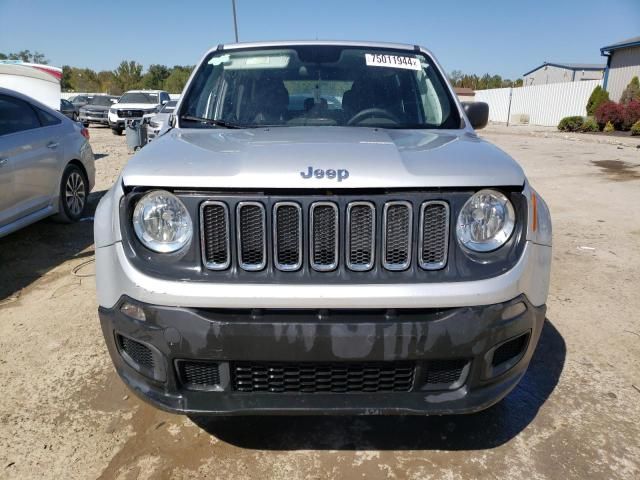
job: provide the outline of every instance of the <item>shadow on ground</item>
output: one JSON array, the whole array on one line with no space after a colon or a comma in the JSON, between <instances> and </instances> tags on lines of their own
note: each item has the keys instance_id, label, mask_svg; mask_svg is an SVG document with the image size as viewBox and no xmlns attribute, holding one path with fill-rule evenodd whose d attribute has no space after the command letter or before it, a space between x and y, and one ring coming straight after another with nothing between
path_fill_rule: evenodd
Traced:
<instances>
[{"instance_id":1,"label":"shadow on ground","mask_svg":"<svg viewBox=\"0 0 640 480\"><path fill-rule=\"evenodd\" d=\"M89 257L93 255L93 251L85 252L86 248L93 244L93 215L100 199L107 191L99 191L89 194L87 211L82 221L74 224L65 224L57 223L50 219L42 220L0 239L0 304L10 298L17 296L22 289L30 285L52 269L70 259Z\"/></svg>"},{"instance_id":2,"label":"shadow on ground","mask_svg":"<svg viewBox=\"0 0 640 480\"><path fill-rule=\"evenodd\" d=\"M557 385L565 363L566 347L563 337L548 319L544 326L539 343L527 373L518 386L501 402L487 410L471 415L431 417L405 416L358 417L350 416L322 417L299 416L295 417L270 416L215 418L192 417L192 421L209 433L226 442L242 448L266 450L471 450L494 448L505 443L514 437L533 421L538 411Z\"/></svg>"}]
</instances>

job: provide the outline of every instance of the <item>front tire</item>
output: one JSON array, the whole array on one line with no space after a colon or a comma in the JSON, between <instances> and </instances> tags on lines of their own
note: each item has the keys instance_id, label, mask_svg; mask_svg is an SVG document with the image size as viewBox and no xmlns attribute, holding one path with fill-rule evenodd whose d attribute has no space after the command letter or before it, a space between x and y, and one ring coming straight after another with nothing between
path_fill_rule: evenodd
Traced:
<instances>
[{"instance_id":1,"label":"front tire","mask_svg":"<svg viewBox=\"0 0 640 480\"><path fill-rule=\"evenodd\" d=\"M60 185L59 204L59 210L54 219L63 223L71 223L79 221L86 211L89 185L85 174L77 165L69 164L65 169L63 173Z\"/></svg>"},{"instance_id":2,"label":"front tire","mask_svg":"<svg viewBox=\"0 0 640 480\"><path fill-rule=\"evenodd\" d=\"M78 121L78 117L77 113L74 112L72 115L72 121L76 122Z\"/></svg>"},{"instance_id":3,"label":"front tire","mask_svg":"<svg viewBox=\"0 0 640 480\"><path fill-rule=\"evenodd\" d=\"M89 122L83 122L83 126L86 128L89 128L90 124Z\"/></svg>"},{"instance_id":4,"label":"front tire","mask_svg":"<svg viewBox=\"0 0 640 480\"><path fill-rule=\"evenodd\" d=\"M113 134L118 136L122 135L123 129L121 128L112 128L112 132Z\"/></svg>"}]
</instances>

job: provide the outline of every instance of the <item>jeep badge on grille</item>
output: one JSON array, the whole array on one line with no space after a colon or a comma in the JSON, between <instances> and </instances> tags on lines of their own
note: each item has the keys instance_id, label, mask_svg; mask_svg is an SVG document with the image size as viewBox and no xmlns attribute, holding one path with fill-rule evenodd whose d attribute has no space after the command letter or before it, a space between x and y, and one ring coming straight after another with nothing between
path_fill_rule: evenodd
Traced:
<instances>
[{"instance_id":1,"label":"jeep badge on grille","mask_svg":"<svg viewBox=\"0 0 640 480\"><path fill-rule=\"evenodd\" d=\"M322 179L322 178L335 179L340 182L349 178L349 171L346 169L337 169L339 170L331 169L324 170L322 169L315 169L311 166L307 166L307 171L301 171L300 174L302 178L307 179L311 178Z\"/></svg>"}]
</instances>

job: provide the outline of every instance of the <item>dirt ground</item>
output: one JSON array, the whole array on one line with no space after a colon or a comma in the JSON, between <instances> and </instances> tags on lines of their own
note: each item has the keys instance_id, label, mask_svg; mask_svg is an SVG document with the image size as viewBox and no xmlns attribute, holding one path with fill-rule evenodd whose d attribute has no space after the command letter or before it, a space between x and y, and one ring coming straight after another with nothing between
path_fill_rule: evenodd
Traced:
<instances>
[{"instance_id":1,"label":"dirt ground","mask_svg":"<svg viewBox=\"0 0 640 480\"><path fill-rule=\"evenodd\" d=\"M0 458L0 478L138 479L157 478L273 478L302 479L325 478L455 479L464 478L572 478L625 479L640 478L640 176L640 140L564 134L541 128L492 126L481 133L520 161L532 182L550 205L554 223L554 258L548 317L538 348L525 379L503 402L484 412L470 416L426 417L251 418L202 422L161 412L136 399L114 373L99 327L94 282L92 216L71 227L44 221L0 240ZM91 142L97 157L98 182L91 198L92 210L128 160L124 137L114 137L107 128L91 128Z\"/></svg>"}]
</instances>

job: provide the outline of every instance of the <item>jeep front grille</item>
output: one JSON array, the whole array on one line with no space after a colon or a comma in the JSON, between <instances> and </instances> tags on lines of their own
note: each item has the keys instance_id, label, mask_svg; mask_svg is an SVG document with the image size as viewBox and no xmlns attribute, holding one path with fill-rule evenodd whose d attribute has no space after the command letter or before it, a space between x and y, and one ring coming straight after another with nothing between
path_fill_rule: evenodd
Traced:
<instances>
[{"instance_id":1,"label":"jeep front grille","mask_svg":"<svg viewBox=\"0 0 640 480\"><path fill-rule=\"evenodd\" d=\"M410 269L435 270L443 269L447 265L450 222L449 203L439 200L430 200L414 204L403 199L376 203L371 201L354 201L341 205L332 201L269 201L202 201L200 210L202 259L208 270L225 270L235 265L244 271L260 271L269 267L284 272L294 272L302 269L329 272L337 269L363 272L381 268L388 271L401 271Z\"/></svg>"},{"instance_id":2,"label":"jeep front grille","mask_svg":"<svg viewBox=\"0 0 640 480\"><path fill-rule=\"evenodd\" d=\"M274 207L273 219L274 225L274 260L276 268L285 271L294 271L299 269L302 265L302 210L299 204L292 202L279 202Z\"/></svg>"},{"instance_id":3,"label":"jeep front grille","mask_svg":"<svg viewBox=\"0 0 640 480\"><path fill-rule=\"evenodd\" d=\"M265 208L260 202L240 202L237 207L237 231L238 253L239 263L241 268L248 271L255 271L262 270L266 264L266 229Z\"/></svg>"},{"instance_id":4,"label":"jeep front grille","mask_svg":"<svg viewBox=\"0 0 640 480\"><path fill-rule=\"evenodd\" d=\"M412 232L412 207L410 203L405 201L393 201L385 203L383 214L383 266L389 270L404 270L409 267L411 256Z\"/></svg>"},{"instance_id":5,"label":"jeep front grille","mask_svg":"<svg viewBox=\"0 0 640 480\"><path fill-rule=\"evenodd\" d=\"M321 271L328 271L333 270L337 267L338 261L338 231L339 219L338 208L336 204L331 202L316 202L311 205L310 214L310 247L311 265L314 270Z\"/></svg>"}]
</instances>

